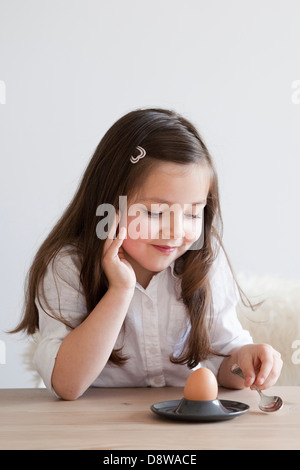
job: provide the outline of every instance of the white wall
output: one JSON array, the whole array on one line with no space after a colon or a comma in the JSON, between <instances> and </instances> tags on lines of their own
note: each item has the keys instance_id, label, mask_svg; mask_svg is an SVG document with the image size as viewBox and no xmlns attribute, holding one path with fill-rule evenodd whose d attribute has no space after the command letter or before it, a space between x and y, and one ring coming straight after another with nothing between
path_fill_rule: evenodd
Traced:
<instances>
[{"instance_id":1,"label":"white wall","mask_svg":"<svg viewBox=\"0 0 300 470\"><path fill-rule=\"evenodd\" d=\"M24 365L22 355L27 342L21 336L11 337L3 331L14 326L19 319L23 296L23 281L34 252L73 195L82 172L99 140L114 121L128 111L138 107L157 106L175 109L193 121L201 131L215 159L219 172L225 229L224 240L236 271L258 274L269 273L287 278L300 278L299 222L300 126L300 64L300 3L296 0L148 0L0 0L0 89L1 221L0 244L1 248L0 375L0 387L29 387L34 385L32 377Z\"/></svg>"}]
</instances>

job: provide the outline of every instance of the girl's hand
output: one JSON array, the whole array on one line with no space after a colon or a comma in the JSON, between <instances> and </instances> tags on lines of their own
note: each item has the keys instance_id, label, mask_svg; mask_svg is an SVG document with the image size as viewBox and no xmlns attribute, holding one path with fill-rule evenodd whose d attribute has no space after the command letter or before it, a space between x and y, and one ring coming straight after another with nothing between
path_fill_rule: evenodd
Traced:
<instances>
[{"instance_id":1,"label":"girl's hand","mask_svg":"<svg viewBox=\"0 0 300 470\"><path fill-rule=\"evenodd\" d=\"M243 372L245 379L245 387L250 387L254 384L263 390L275 384L280 374L283 363L281 359L280 353L276 351L273 347L267 344L250 344L242 347L237 351L237 361Z\"/></svg>"},{"instance_id":2,"label":"girl's hand","mask_svg":"<svg viewBox=\"0 0 300 470\"><path fill-rule=\"evenodd\" d=\"M117 222L117 218L104 244L102 263L103 268L109 282L109 288L113 288L129 290L133 290L136 283L136 278L135 273L130 263L125 259L124 252L122 248L122 244L126 236L127 232L125 227L120 228L118 236L114 239L113 236L116 231Z\"/></svg>"}]
</instances>

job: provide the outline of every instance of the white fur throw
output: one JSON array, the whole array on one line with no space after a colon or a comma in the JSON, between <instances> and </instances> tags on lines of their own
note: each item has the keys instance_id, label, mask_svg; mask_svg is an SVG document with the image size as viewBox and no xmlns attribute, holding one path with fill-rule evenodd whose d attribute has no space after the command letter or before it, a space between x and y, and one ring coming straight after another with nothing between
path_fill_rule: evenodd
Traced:
<instances>
[{"instance_id":1,"label":"white fur throw","mask_svg":"<svg viewBox=\"0 0 300 470\"><path fill-rule=\"evenodd\" d=\"M264 302L253 311L240 302L237 309L240 322L251 334L255 343L266 343L270 344L281 353L283 363L283 367L281 375L277 382L277 385L300 385L300 280L285 280L270 276L247 276L241 273L237 277L239 284L252 303Z\"/></svg>"}]
</instances>

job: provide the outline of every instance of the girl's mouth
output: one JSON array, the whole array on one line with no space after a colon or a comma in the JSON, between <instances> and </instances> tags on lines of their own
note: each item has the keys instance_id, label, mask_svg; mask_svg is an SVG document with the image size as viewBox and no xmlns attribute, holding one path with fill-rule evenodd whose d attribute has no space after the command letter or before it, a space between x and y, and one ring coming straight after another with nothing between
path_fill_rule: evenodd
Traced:
<instances>
[{"instance_id":1,"label":"girl's mouth","mask_svg":"<svg viewBox=\"0 0 300 470\"><path fill-rule=\"evenodd\" d=\"M162 253L167 254L172 254L177 248L176 246L160 245L152 245L153 247Z\"/></svg>"}]
</instances>

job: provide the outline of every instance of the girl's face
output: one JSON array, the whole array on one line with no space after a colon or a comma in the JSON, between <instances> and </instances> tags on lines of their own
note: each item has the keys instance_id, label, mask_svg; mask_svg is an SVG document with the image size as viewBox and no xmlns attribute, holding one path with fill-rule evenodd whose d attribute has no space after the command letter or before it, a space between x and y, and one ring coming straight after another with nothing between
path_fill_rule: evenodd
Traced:
<instances>
[{"instance_id":1,"label":"girl's face","mask_svg":"<svg viewBox=\"0 0 300 470\"><path fill-rule=\"evenodd\" d=\"M196 240L200 237L203 224L203 210L205 206L210 184L210 171L206 166L198 164L181 165L174 163L160 163L150 174L134 199L128 200L127 215L127 235L122 245L126 259L130 262L135 272L138 281L143 287L147 286L154 274L163 270L187 251Z\"/></svg>"}]
</instances>

